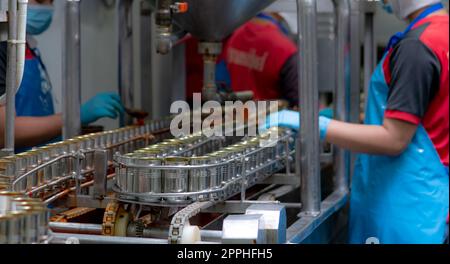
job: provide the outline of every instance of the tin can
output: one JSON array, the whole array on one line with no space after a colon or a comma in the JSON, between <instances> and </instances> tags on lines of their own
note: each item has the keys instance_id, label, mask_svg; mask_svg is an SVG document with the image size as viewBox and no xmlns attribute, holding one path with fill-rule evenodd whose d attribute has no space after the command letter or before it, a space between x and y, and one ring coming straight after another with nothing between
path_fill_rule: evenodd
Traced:
<instances>
[{"instance_id":1,"label":"tin can","mask_svg":"<svg viewBox=\"0 0 450 264\"><path fill-rule=\"evenodd\" d=\"M40 153L40 156L41 164L45 164L49 162L51 159L51 147L49 146L44 146L39 149ZM51 166L47 166L42 170L43 172L43 182L46 183L50 182L52 179L52 171Z\"/></svg>"},{"instance_id":2,"label":"tin can","mask_svg":"<svg viewBox=\"0 0 450 264\"><path fill-rule=\"evenodd\" d=\"M234 172L235 165L234 163L233 165L231 160L233 156L233 153L230 153L226 151L222 150L223 151L218 151L213 154L217 158L217 162L219 163L223 163L225 164L218 167L218 172L219 174L218 179L220 179L222 184L226 183L231 180L234 177L232 176Z\"/></svg>"},{"instance_id":3,"label":"tin can","mask_svg":"<svg viewBox=\"0 0 450 264\"><path fill-rule=\"evenodd\" d=\"M222 166L218 165L215 167L213 167L209 169L210 179L210 188L213 189L219 189L221 186L223 182L223 177L222 173L223 169ZM213 153L209 155L208 155L210 162L210 164L218 164L223 162L223 160L220 155L220 154Z\"/></svg>"},{"instance_id":4,"label":"tin can","mask_svg":"<svg viewBox=\"0 0 450 264\"><path fill-rule=\"evenodd\" d=\"M23 193L15 192L1 191L0 194L0 214L5 215L3 214L7 214L8 211L11 211L12 205L12 200L15 198L23 196Z\"/></svg>"},{"instance_id":5,"label":"tin can","mask_svg":"<svg viewBox=\"0 0 450 264\"><path fill-rule=\"evenodd\" d=\"M9 222L10 223L8 227L7 235L8 239L8 244L21 244L25 242L23 241L26 241L25 235L26 221L27 221L26 217L26 213L25 213L21 211L12 211L9 213L12 217Z\"/></svg>"},{"instance_id":6,"label":"tin can","mask_svg":"<svg viewBox=\"0 0 450 264\"><path fill-rule=\"evenodd\" d=\"M162 173L164 173L163 187L164 193L180 193L188 191L188 177L189 171L186 169L172 169L170 170L166 170ZM169 157L164 159L165 166L186 166L190 164L190 158L174 157ZM169 198L166 200L173 202L180 201L180 200L184 202L185 198L178 197L174 198Z\"/></svg>"},{"instance_id":7,"label":"tin can","mask_svg":"<svg viewBox=\"0 0 450 264\"><path fill-rule=\"evenodd\" d=\"M191 192L198 192L207 190L211 188L211 181L210 168L202 168L198 169L191 169L190 173L189 174L189 184L188 191ZM192 157L191 160L191 165L207 165L211 164L210 158L206 156L202 156L198 157ZM204 197L199 197L202 198L206 198Z\"/></svg>"},{"instance_id":8,"label":"tin can","mask_svg":"<svg viewBox=\"0 0 450 264\"><path fill-rule=\"evenodd\" d=\"M13 181L15 177L15 162L11 160L5 159L1 160L0 161L0 181L4 184L11 184Z\"/></svg>"},{"instance_id":9,"label":"tin can","mask_svg":"<svg viewBox=\"0 0 450 264\"><path fill-rule=\"evenodd\" d=\"M27 172L28 166L28 154L26 153L22 153L17 155L16 156L16 166L17 170L16 171L17 175L16 176L17 178L23 175ZM22 191L26 191L30 186L31 188L31 182L28 177L27 177L18 182L17 185L18 190Z\"/></svg>"},{"instance_id":10,"label":"tin can","mask_svg":"<svg viewBox=\"0 0 450 264\"><path fill-rule=\"evenodd\" d=\"M162 175L161 170L157 169L149 168L139 168L137 175L138 179L137 180L137 188L136 193L139 193L143 194L148 193L156 194L161 193L162 189L162 184L161 177ZM146 165L146 166L150 165L161 166L162 164L162 160L158 158L138 158L134 160L136 165ZM145 197L140 197L140 200L147 202L157 202L160 200L155 198Z\"/></svg>"},{"instance_id":11,"label":"tin can","mask_svg":"<svg viewBox=\"0 0 450 264\"><path fill-rule=\"evenodd\" d=\"M0 245L9 243L8 242L8 234L9 222L11 221L12 217L9 215L4 215L0 213Z\"/></svg>"},{"instance_id":12,"label":"tin can","mask_svg":"<svg viewBox=\"0 0 450 264\"><path fill-rule=\"evenodd\" d=\"M52 180L55 180L60 178L63 177L65 168L64 169L65 160L61 160L54 162L51 166L51 170ZM59 157L67 153L65 150L65 147L62 142L58 144L55 144L51 145L50 154L50 159L54 159Z\"/></svg>"},{"instance_id":13,"label":"tin can","mask_svg":"<svg viewBox=\"0 0 450 264\"><path fill-rule=\"evenodd\" d=\"M137 157L150 158L157 158L162 157L161 153L158 149L154 148L155 149L141 149L134 152L134 155L135 153Z\"/></svg>"},{"instance_id":14,"label":"tin can","mask_svg":"<svg viewBox=\"0 0 450 264\"><path fill-rule=\"evenodd\" d=\"M229 168L230 174L228 180L233 180L241 176L242 170L242 161L240 160L241 154L238 149L237 147L229 147L224 149L224 151L228 153L228 159L230 160L230 164Z\"/></svg>"},{"instance_id":15,"label":"tin can","mask_svg":"<svg viewBox=\"0 0 450 264\"><path fill-rule=\"evenodd\" d=\"M40 159L39 161L40 154L41 153L37 150L32 150L28 152L29 155L27 161L27 165L28 169L26 170L30 171L36 169L41 163ZM43 174L44 176L43 170L40 170L35 173L29 176L29 178L31 182L31 188L34 188L39 186L43 184Z\"/></svg>"},{"instance_id":16,"label":"tin can","mask_svg":"<svg viewBox=\"0 0 450 264\"><path fill-rule=\"evenodd\" d=\"M134 174L134 170L127 167L134 164L133 162L134 158L132 154L128 154L124 156L117 156L117 162L119 162L118 166L116 168L116 184L120 189L121 191L126 192L131 192L132 190Z\"/></svg>"}]
</instances>

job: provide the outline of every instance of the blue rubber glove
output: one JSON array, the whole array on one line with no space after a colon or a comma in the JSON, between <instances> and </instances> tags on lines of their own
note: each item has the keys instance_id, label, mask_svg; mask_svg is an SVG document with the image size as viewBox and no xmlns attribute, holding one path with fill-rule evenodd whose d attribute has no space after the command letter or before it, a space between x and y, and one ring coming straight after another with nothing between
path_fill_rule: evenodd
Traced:
<instances>
[{"instance_id":1,"label":"blue rubber glove","mask_svg":"<svg viewBox=\"0 0 450 264\"><path fill-rule=\"evenodd\" d=\"M99 119L107 117L112 119L116 119L125 112L125 110L120 98L120 96L116 93L109 92L98 94L87 102L81 108L81 121L82 125L88 125L98 120Z\"/></svg>"},{"instance_id":2,"label":"blue rubber glove","mask_svg":"<svg viewBox=\"0 0 450 264\"><path fill-rule=\"evenodd\" d=\"M271 127L284 127L299 131L300 127L300 113L295 111L284 110L270 115L266 118L266 122L267 123L260 125L260 131L264 131ZM331 119L322 115L329 115L333 113L327 110L328 111L321 111L319 119L320 137L323 141L326 138L327 132Z\"/></svg>"}]
</instances>

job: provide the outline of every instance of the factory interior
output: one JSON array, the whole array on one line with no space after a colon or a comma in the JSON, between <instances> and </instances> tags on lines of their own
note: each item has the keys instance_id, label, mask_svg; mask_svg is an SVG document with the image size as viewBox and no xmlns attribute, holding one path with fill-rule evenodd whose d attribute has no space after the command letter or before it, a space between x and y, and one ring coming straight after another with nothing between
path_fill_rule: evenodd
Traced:
<instances>
[{"instance_id":1,"label":"factory interior","mask_svg":"<svg viewBox=\"0 0 450 264\"><path fill-rule=\"evenodd\" d=\"M448 172L449 124L449 64L448 1L429 0L56 0L0 0L0 244L357 244L448 244L449 184Z\"/></svg>"}]
</instances>

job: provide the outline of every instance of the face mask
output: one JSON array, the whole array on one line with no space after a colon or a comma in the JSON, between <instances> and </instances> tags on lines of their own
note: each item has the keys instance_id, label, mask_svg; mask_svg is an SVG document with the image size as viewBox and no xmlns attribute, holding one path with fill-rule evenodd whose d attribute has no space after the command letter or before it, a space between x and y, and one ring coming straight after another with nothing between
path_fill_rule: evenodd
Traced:
<instances>
[{"instance_id":1,"label":"face mask","mask_svg":"<svg viewBox=\"0 0 450 264\"><path fill-rule=\"evenodd\" d=\"M37 35L41 34L48 29L52 21L54 10L53 6L47 5L29 5L28 9L27 18L27 33L31 35Z\"/></svg>"}]
</instances>

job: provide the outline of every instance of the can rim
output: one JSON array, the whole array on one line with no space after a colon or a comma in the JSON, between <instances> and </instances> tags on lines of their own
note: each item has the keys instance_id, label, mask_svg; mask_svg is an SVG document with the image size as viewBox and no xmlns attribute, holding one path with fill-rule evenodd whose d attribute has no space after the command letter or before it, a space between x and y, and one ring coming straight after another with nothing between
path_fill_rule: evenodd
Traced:
<instances>
[{"instance_id":1,"label":"can rim","mask_svg":"<svg viewBox=\"0 0 450 264\"><path fill-rule=\"evenodd\" d=\"M178 162L176 161L183 162L189 162L190 160L190 158L182 157L167 157L163 160L169 162Z\"/></svg>"},{"instance_id":2,"label":"can rim","mask_svg":"<svg viewBox=\"0 0 450 264\"><path fill-rule=\"evenodd\" d=\"M0 191L0 196L5 196L7 197L16 196L20 197L24 195L24 193L16 192L4 191Z\"/></svg>"}]
</instances>

